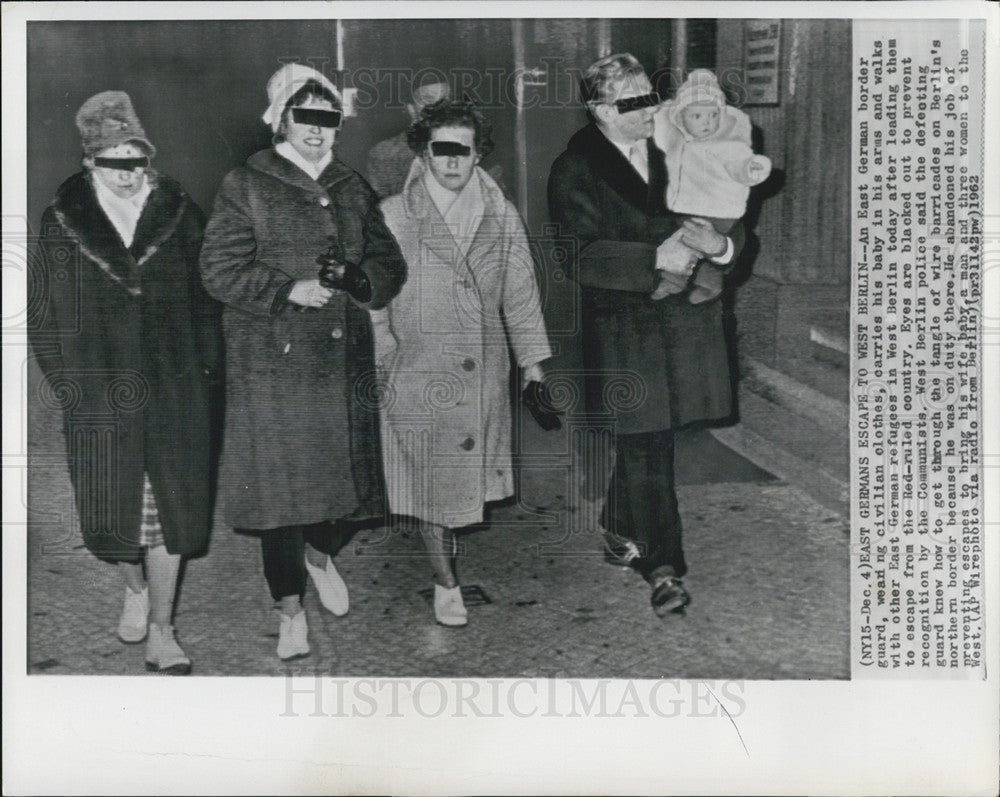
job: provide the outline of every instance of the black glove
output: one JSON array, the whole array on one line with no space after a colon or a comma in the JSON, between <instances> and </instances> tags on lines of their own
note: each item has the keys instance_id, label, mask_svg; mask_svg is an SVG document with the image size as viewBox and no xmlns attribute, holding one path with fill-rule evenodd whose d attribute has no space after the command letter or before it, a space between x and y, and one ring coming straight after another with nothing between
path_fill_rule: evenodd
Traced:
<instances>
[{"instance_id":1,"label":"black glove","mask_svg":"<svg viewBox=\"0 0 1000 797\"><path fill-rule=\"evenodd\" d=\"M360 303L367 303L372 297L372 288L369 278L361 268L356 265L347 262L339 241L335 236L329 236L330 243L326 252L318 257L316 261L320 268L319 276L320 284L327 288L345 291Z\"/></svg>"},{"instance_id":2,"label":"black glove","mask_svg":"<svg viewBox=\"0 0 1000 797\"><path fill-rule=\"evenodd\" d=\"M554 405L548 390L542 381L530 381L522 392L522 401L531 413L534 419L544 431L548 431L561 429L562 425L560 418L561 412Z\"/></svg>"}]
</instances>

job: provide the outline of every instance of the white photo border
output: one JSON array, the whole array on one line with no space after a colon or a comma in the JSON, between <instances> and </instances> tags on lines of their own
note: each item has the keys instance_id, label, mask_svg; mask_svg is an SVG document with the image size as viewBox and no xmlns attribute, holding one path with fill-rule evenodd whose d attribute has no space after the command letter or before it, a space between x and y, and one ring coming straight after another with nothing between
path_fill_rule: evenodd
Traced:
<instances>
[{"instance_id":1,"label":"white photo border","mask_svg":"<svg viewBox=\"0 0 1000 797\"><path fill-rule=\"evenodd\" d=\"M503 682L504 698L516 701L497 717L420 716L409 699L393 714L390 694L379 691L373 716L337 716L337 711L314 710L315 683L259 678L160 679L26 676L24 463L4 456L3 613L3 760L5 793L498 793L995 794L998 764L998 599L1000 452L996 411L985 417L984 454L987 670L986 681L938 682L739 682L737 716L714 710L705 693L685 682L681 716L544 716L549 683ZM590 16L743 17L756 11L771 18L987 18L987 114L985 203L988 226L983 292L987 305L984 317L1000 325L1000 199L997 176L998 13L997 4L973 2L770 3L764 6L741 3L596 2L554 3L3 3L3 228L26 216L25 22L42 19L399 18L412 17L583 17ZM4 441L16 439L26 420L18 356L4 356ZM984 410L998 406L999 325L984 339ZM4 310L24 305L24 280L4 270ZM613 683L620 696L630 682ZM535 703L543 709L522 718Z\"/></svg>"}]
</instances>

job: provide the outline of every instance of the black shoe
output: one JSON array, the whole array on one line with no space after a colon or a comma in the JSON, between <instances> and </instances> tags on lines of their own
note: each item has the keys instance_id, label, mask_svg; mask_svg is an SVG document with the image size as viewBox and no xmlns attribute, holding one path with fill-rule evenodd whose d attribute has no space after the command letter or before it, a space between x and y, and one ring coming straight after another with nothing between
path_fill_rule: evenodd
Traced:
<instances>
[{"instance_id":1,"label":"black shoe","mask_svg":"<svg viewBox=\"0 0 1000 797\"><path fill-rule=\"evenodd\" d=\"M652 583L653 587L651 598L651 605L657 616L662 618L671 613L683 614L685 607L691 603L690 595L683 586L681 579L671 575L657 577Z\"/></svg>"},{"instance_id":2,"label":"black shoe","mask_svg":"<svg viewBox=\"0 0 1000 797\"><path fill-rule=\"evenodd\" d=\"M635 563L641 556L640 550L635 542L619 536L611 532L605 532L603 536L604 546L604 558L607 563L617 567L635 569Z\"/></svg>"}]
</instances>

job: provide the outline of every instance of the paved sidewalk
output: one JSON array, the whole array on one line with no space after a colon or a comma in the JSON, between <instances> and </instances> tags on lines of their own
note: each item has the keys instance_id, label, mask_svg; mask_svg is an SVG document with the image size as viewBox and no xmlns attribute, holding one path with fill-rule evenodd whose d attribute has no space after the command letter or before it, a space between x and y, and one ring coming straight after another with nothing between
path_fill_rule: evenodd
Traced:
<instances>
[{"instance_id":1,"label":"paved sidewalk","mask_svg":"<svg viewBox=\"0 0 1000 797\"><path fill-rule=\"evenodd\" d=\"M479 586L491 603L469 606L470 624L462 630L436 626L427 592L432 582L420 539L385 529L359 534L336 560L352 594L350 614L338 619L322 610L311 584L306 599L313 654L288 666L276 658L277 616L263 581L258 540L237 535L217 522L208 554L188 562L175 621L181 643L194 663L194 675L279 675L291 672L329 676L612 677L731 679L849 678L848 571L848 523L792 486L775 480L700 432L683 434L678 444L679 495L690 572L684 580L694 599L686 614L659 620L649 608L649 588L636 574L604 564L597 536L581 529L574 509L567 506L567 470L549 465L550 456L522 469L520 502L496 508L489 526L461 536L465 551L459 562L462 584ZM80 546L57 418L34 409L29 424L33 466L29 501L28 668L31 673L142 675L144 645L124 646L113 635L124 587L114 567L95 560ZM528 457L566 450L565 432L543 433L531 426L523 445Z\"/></svg>"}]
</instances>

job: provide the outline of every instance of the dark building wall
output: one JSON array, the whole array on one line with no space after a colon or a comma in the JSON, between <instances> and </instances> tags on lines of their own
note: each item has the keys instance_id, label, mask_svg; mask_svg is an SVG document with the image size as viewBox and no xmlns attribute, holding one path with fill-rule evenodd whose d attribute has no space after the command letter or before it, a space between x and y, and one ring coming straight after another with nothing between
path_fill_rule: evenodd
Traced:
<instances>
[{"instance_id":1,"label":"dark building wall","mask_svg":"<svg viewBox=\"0 0 1000 797\"><path fill-rule=\"evenodd\" d=\"M468 92L492 123L496 149L482 164L488 169L498 167L506 191L522 209L530 232L540 236L549 220L545 189L551 164L586 118L576 90L580 72L599 56L618 50L631 50L651 73L670 63L670 20L512 19L408 19L404 20L343 20L340 39L345 72L337 74L338 28L336 21L98 22L30 23L28 35L28 166L29 224L34 228L59 184L80 167L80 144L73 117L84 99L107 88L127 90L158 154L154 165L179 180L207 213L224 174L270 143L270 131L260 119L266 105L265 83L279 65L293 60L310 64L343 86L357 88L357 115L347 119L338 137L338 156L362 172L370 146L405 129L409 85L416 75L444 77L458 97ZM576 292L543 253L538 264L545 311L555 346L572 364L580 358L574 312ZM524 86L520 131L517 104L519 67L533 72Z\"/></svg>"},{"instance_id":2,"label":"dark building wall","mask_svg":"<svg viewBox=\"0 0 1000 797\"><path fill-rule=\"evenodd\" d=\"M631 50L651 72L669 64L670 20L536 19L516 23L509 19L450 20L346 20L343 24L344 75L337 76L337 28L335 20L279 21L32 22L28 29L28 174L29 222L35 225L58 185L79 167L80 147L73 116L86 97L109 88L128 91L148 134L158 148L157 167L177 178L207 212L223 175L270 141L270 132L260 119L266 105L265 82L280 64L295 60L310 64L344 85L359 88L359 115L347 119L338 139L339 156L362 171L368 149L377 141L405 129L409 76L420 72L444 74L459 94L469 93L493 123L496 149L483 166L498 166L508 193L525 208L528 227L538 231L547 221L545 186L549 167L572 133L586 121L577 97L576 80L581 70L607 50ZM519 48L523 67L547 71L524 88L524 170L527 175L526 196L518 197L516 56Z\"/></svg>"},{"instance_id":3,"label":"dark building wall","mask_svg":"<svg viewBox=\"0 0 1000 797\"><path fill-rule=\"evenodd\" d=\"M223 175L270 142L270 132L260 119L266 103L265 82L281 63L298 59L359 90L359 115L347 119L339 137L339 156L362 171L370 145L405 128L409 81L415 73L435 71L481 104L493 124L496 149L483 165L499 167L506 190L523 210L530 232L542 234L548 221L545 191L550 165L586 118L577 96L577 77L593 59L613 51L631 50L652 74L671 67L672 21L667 19L461 19L453 20L346 20L341 33L345 74L336 75L338 39L335 20L303 21L33 22L28 27L28 178L29 224L34 227L58 185L79 167L80 148L73 117L82 102L93 93L111 88L128 90L151 139L159 148L156 165L179 180L207 212ZM838 20L786 20L783 25L780 105L746 108L760 134L759 149L771 157L785 184L757 194L756 230L761 247L736 298L745 349L772 361L808 341L809 314L841 317L849 283L850 22ZM687 67L742 68L742 20L687 20ZM552 289L553 326L561 329L574 301L569 287L555 282L543 263L543 282ZM523 111L517 110L517 67L533 70L523 89Z\"/></svg>"},{"instance_id":4,"label":"dark building wall","mask_svg":"<svg viewBox=\"0 0 1000 797\"><path fill-rule=\"evenodd\" d=\"M84 99L102 90L119 89L129 93L148 135L158 149L155 166L179 180L202 208L208 211L224 174L270 143L270 131L259 118L266 108L266 80L283 61L302 60L332 74L335 58L335 25L333 21L174 21L168 22L34 22L28 24L27 74L28 78L28 191L30 223L35 226L59 184L80 167L80 142L73 118ZM351 119L342 134L350 137Z\"/></svg>"},{"instance_id":5,"label":"dark building wall","mask_svg":"<svg viewBox=\"0 0 1000 797\"><path fill-rule=\"evenodd\" d=\"M840 285L849 282L850 230L849 194L851 129L851 33L849 20L784 20L782 30L782 58L779 83L780 98L777 106L749 106L745 108L758 132L760 151L770 157L783 182L780 186L773 181L755 194L761 202L757 227L762 241L754 272L782 283ZM742 70L743 20L719 20L718 70Z\"/></svg>"},{"instance_id":6,"label":"dark building wall","mask_svg":"<svg viewBox=\"0 0 1000 797\"><path fill-rule=\"evenodd\" d=\"M757 149L772 159L775 171L768 182L752 191L749 215L760 249L740 275L734 297L734 320L739 354L767 365L839 401L847 400L846 344L849 337L850 248L851 244L850 193L851 138L851 24L849 20L782 20L778 105L744 107L755 127ZM719 19L717 33L718 71L742 70L744 21ZM832 351L817 345L812 338L817 330L827 339L840 341L840 348Z\"/></svg>"}]
</instances>

